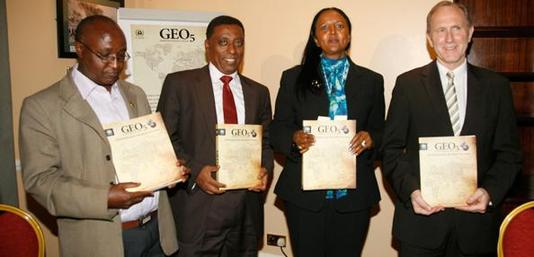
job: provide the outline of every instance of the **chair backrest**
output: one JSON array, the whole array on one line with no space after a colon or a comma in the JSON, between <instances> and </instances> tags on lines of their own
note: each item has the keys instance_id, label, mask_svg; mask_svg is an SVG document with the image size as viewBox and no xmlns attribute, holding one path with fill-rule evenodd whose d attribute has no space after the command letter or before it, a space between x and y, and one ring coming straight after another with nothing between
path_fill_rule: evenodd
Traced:
<instances>
[{"instance_id":1,"label":"chair backrest","mask_svg":"<svg viewBox=\"0 0 534 257\"><path fill-rule=\"evenodd\" d=\"M498 245L498 257L530 257L534 256L534 201L530 201L517 207L508 214L502 223L500 229Z\"/></svg>"},{"instance_id":2,"label":"chair backrest","mask_svg":"<svg viewBox=\"0 0 534 257\"><path fill-rule=\"evenodd\" d=\"M0 256L19 257L44 257L45 253L44 238L43 233L36 219L29 213L21 209L8 205L0 204Z\"/></svg>"}]
</instances>

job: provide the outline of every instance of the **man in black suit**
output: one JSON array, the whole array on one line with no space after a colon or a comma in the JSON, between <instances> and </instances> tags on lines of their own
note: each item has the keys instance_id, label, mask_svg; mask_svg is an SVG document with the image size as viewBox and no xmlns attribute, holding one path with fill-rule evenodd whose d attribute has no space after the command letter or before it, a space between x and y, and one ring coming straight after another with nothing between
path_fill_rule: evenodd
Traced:
<instances>
[{"instance_id":1,"label":"man in black suit","mask_svg":"<svg viewBox=\"0 0 534 257\"><path fill-rule=\"evenodd\" d=\"M474 29L467 9L461 4L444 1L433 6L427 17L427 41L437 54L437 60L427 65L402 74L397 78L386 122L383 147L383 162L384 174L391 184L397 196L393 229L394 237L400 242L400 257L435 256L494 256L498 237L499 219L499 207L520 168L521 156L509 82L499 74L467 63L465 55L468 44L471 39ZM429 206L421 195L419 166L418 137L454 136L475 134L477 143L478 188L468 199L465 206L454 208L444 208L440 206ZM450 108L451 101L446 101L446 87L449 83L456 91L455 108Z\"/></svg>"},{"instance_id":2,"label":"man in black suit","mask_svg":"<svg viewBox=\"0 0 534 257\"><path fill-rule=\"evenodd\" d=\"M177 156L186 160L191 168L191 178L186 188L179 188L170 199L176 223L180 249L178 253L178 257L216 256L240 257L238 256L257 256L258 241L262 238L263 216L263 196L261 192L266 189L267 179L273 168L273 159L268 140L268 127L271 120L271 108L269 91L266 87L238 73L238 68L242 60L244 51L244 29L240 20L227 16L220 16L213 19L207 27L205 46L209 64L201 68L169 74L165 80L157 110L161 112ZM218 189L225 186L212 178L212 173L217 172L215 146L215 128L217 123L258 124L263 125L262 176L262 183L248 190L234 190L225 192ZM231 81L222 82L222 77ZM232 107L227 106L229 99Z\"/></svg>"}]
</instances>

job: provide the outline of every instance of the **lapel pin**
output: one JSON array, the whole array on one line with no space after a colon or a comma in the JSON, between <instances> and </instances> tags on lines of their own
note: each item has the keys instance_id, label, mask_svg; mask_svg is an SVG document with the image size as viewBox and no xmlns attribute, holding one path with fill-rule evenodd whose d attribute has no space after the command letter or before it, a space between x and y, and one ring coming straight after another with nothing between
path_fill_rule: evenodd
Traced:
<instances>
[{"instance_id":1,"label":"lapel pin","mask_svg":"<svg viewBox=\"0 0 534 257\"><path fill-rule=\"evenodd\" d=\"M318 80L312 80L311 83L313 87L320 88L320 84Z\"/></svg>"}]
</instances>

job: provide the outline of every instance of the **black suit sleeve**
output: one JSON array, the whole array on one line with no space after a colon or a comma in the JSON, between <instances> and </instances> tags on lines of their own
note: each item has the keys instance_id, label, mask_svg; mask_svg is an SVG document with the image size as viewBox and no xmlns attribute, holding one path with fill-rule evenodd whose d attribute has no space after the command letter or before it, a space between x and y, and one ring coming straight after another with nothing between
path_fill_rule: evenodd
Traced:
<instances>
[{"instance_id":1,"label":"black suit sleeve","mask_svg":"<svg viewBox=\"0 0 534 257\"><path fill-rule=\"evenodd\" d=\"M367 127L364 129L368 131L373 141L374 147L375 148L371 149L373 153L371 157L373 161L380 158L379 150L382 143L384 128L385 103L384 96L384 82L382 76L378 76L373 87L375 90L374 99L372 99L372 108L369 113L368 118Z\"/></svg>"},{"instance_id":2,"label":"black suit sleeve","mask_svg":"<svg viewBox=\"0 0 534 257\"><path fill-rule=\"evenodd\" d=\"M301 129L301 126L296 123L296 121L294 105L297 101L295 97L296 93L294 89L294 84L290 80L290 75L286 70L282 75L279 89L276 100L274 117L270 127L271 143L275 151L280 153L289 158L296 158L300 156L299 152L293 146L293 140L292 138L295 131Z\"/></svg>"},{"instance_id":3,"label":"black suit sleeve","mask_svg":"<svg viewBox=\"0 0 534 257\"><path fill-rule=\"evenodd\" d=\"M200 170L204 166L199 162L194 160L185 150L183 146L184 141L179 132L181 120L180 111L181 105L179 96L181 87L179 78L171 77L174 74L169 74L165 79L156 111L161 113L164 122L171 141L177 158L184 160L187 166L191 168L191 176L189 180L189 184L192 184L196 179Z\"/></svg>"},{"instance_id":4,"label":"black suit sleeve","mask_svg":"<svg viewBox=\"0 0 534 257\"><path fill-rule=\"evenodd\" d=\"M397 79L392 96L385 125L384 138L382 149L383 159L383 173L393 188L400 200L406 203L410 201L410 196L412 192L419 189L419 184L418 177L414 176L415 171L407 157L406 150L410 121L410 114L409 101L407 95L406 88L401 79Z\"/></svg>"},{"instance_id":5,"label":"black suit sleeve","mask_svg":"<svg viewBox=\"0 0 534 257\"><path fill-rule=\"evenodd\" d=\"M492 104L498 105L498 114L495 123L492 150L494 154L494 161L485 175L479 183L480 187L486 189L490 195L490 198L494 205L499 205L512 185L516 175L519 171L521 167L521 154L518 133L514 108L512 102L511 88L508 81L503 81L492 86L497 90L496 94L498 101Z\"/></svg>"},{"instance_id":6,"label":"black suit sleeve","mask_svg":"<svg viewBox=\"0 0 534 257\"><path fill-rule=\"evenodd\" d=\"M270 177L272 178L273 171L274 167L273 154L270 144L270 132L269 128L272 120L272 112L270 99L270 95L268 89L264 87L261 88L263 89L261 96L261 102L259 119L263 128L262 149L262 167L266 168L268 172Z\"/></svg>"}]
</instances>

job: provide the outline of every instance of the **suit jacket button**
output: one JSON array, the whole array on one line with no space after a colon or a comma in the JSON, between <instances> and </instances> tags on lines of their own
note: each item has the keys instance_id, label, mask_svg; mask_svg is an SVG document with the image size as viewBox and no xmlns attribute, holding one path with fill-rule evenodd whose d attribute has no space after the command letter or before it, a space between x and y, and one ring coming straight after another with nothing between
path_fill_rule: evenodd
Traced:
<instances>
[{"instance_id":1,"label":"suit jacket button","mask_svg":"<svg viewBox=\"0 0 534 257\"><path fill-rule=\"evenodd\" d=\"M109 155L110 154L106 155L106 160L109 161L111 160L111 156Z\"/></svg>"}]
</instances>

